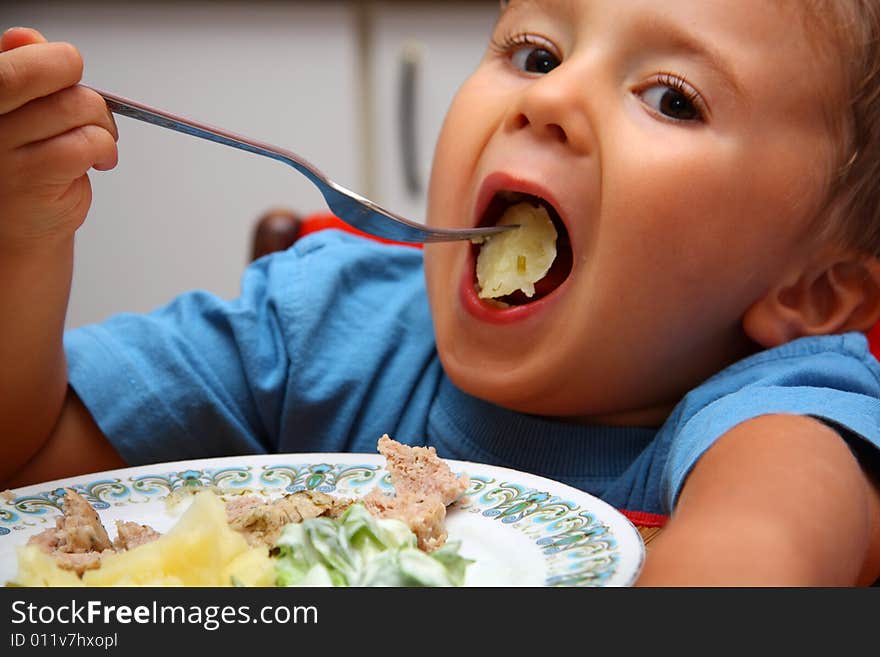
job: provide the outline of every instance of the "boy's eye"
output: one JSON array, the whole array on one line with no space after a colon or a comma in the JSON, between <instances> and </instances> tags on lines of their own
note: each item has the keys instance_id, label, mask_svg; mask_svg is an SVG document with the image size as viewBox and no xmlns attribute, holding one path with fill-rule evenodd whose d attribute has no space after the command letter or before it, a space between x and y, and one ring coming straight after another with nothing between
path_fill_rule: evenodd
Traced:
<instances>
[{"instance_id":1,"label":"boy's eye","mask_svg":"<svg viewBox=\"0 0 880 657\"><path fill-rule=\"evenodd\" d=\"M516 68L525 72L541 74L545 74L550 72L560 64L558 58L547 49L539 46L533 46L523 45L514 51L511 56L511 62Z\"/></svg>"},{"instance_id":2,"label":"boy's eye","mask_svg":"<svg viewBox=\"0 0 880 657\"><path fill-rule=\"evenodd\" d=\"M704 120L704 113L700 106L700 100L696 92L691 92L679 83L657 82L638 93L643 102L656 112L673 120L685 122L697 122Z\"/></svg>"}]
</instances>

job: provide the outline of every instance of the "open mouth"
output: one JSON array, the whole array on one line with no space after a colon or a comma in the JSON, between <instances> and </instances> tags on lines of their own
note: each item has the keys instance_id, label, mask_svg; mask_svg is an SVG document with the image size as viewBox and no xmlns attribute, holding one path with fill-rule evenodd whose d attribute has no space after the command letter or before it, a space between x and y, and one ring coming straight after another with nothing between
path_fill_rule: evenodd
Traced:
<instances>
[{"instance_id":1,"label":"open mouth","mask_svg":"<svg viewBox=\"0 0 880 657\"><path fill-rule=\"evenodd\" d=\"M530 194L504 190L495 194L479 221L479 225L489 227L497 225L508 210L523 203L545 210L556 232L555 248L556 256L546 273L538 280L534 282L534 293L530 295L520 289L501 296L494 296L490 299L484 299L489 303L503 307L524 305L545 297L562 284L571 272L573 257L569 234L558 212L551 203L540 197ZM478 263L481 250L484 245L472 245L473 263ZM479 295L481 289L475 266L474 285Z\"/></svg>"}]
</instances>

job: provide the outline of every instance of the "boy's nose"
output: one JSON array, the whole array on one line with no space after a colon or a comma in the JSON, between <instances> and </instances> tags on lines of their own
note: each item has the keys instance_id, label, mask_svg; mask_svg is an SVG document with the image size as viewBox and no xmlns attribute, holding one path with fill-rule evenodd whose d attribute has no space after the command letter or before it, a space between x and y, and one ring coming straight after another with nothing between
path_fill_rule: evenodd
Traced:
<instances>
[{"instance_id":1,"label":"boy's nose","mask_svg":"<svg viewBox=\"0 0 880 657\"><path fill-rule=\"evenodd\" d=\"M585 82L566 72L560 67L534 80L522 90L510 109L505 125L509 131L531 130L540 138L564 144L579 154L587 154L592 150L594 136L586 101Z\"/></svg>"}]
</instances>

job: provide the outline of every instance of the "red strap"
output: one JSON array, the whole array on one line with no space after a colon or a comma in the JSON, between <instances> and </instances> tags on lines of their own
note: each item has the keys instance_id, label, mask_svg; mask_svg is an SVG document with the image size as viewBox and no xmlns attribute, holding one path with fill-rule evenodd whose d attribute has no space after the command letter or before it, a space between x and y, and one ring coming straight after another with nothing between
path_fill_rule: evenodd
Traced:
<instances>
[{"instance_id":1,"label":"red strap","mask_svg":"<svg viewBox=\"0 0 880 657\"><path fill-rule=\"evenodd\" d=\"M421 244L398 242L376 237L354 228L331 213L316 213L306 216L302 221L300 227L299 237L315 232L326 229L337 229L371 239L382 243L409 246L417 248L421 248Z\"/></svg>"},{"instance_id":2,"label":"red strap","mask_svg":"<svg viewBox=\"0 0 880 657\"><path fill-rule=\"evenodd\" d=\"M662 527L667 523L669 516L666 515L656 514L640 511L621 510L621 513L625 516L635 525L639 527Z\"/></svg>"},{"instance_id":3,"label":"red strap","mask_svg":"<svg viewBox=\"0 0 880 657\"><path fill-rule=\"evenodd\" d=\"M879 361L880 359L880 323L877 323L868 334L869 345L872 353Z\"/></svg>"}]
</instances>

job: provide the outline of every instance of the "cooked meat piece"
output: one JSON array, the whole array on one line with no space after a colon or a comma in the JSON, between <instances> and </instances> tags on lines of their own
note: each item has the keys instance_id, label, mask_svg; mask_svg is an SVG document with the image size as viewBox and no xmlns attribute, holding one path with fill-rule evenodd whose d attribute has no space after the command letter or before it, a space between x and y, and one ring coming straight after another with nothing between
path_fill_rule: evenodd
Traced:
<instances>
[{"instance_id":1,"label":"cooked meat piece","mask_svg":"<svg viewBox=\"0 0 880 657\"><path fill-rule=\"evenodd\" d=\"M242 504L235 506L232 511L236 515L231 515L227 505L227 517L230 527L244 535L250 546L262 544L272 545L280 534L282 527L290 521L288 515L280 508L260 500L256 504L249 500L246 505L242 499Z\"/></svg>"},{"instance_id":2,"label":"cooked meat piece","mask_svg":"<svg viewBox=\"0 0 880 657\"><path fill-rule=\"evenodd\" d=\"M271 501L254 496L236 498L226 503L227 519L230 526L244 535L250 545L263 545L273 546L279 537L283 528L286 524L320 516L336 517L351 504L350 500L341 499L315 491L300 491Z\"/></svg>"},{"instance_id":3,"label":"cooked meat piece","mask_svg":"<svg viewBox=\"0 0 880 657\"><path fill-rule=\"evenodd\" d=\"M83 553L93 551L98 552L112 548L112 544L106 531L95 509L80 495L72 489L66 488L63 502L63 512L58 537L58 550L67 553Z\"/></svg>"},{"instance_id":4,"label":"cooked meat piece","mask_svg":"<svg viewBox=\"0 0 880 657\"><path fill-rule=\"evenodd\" d=\"M54 556L59 567L63 569L75 571L80 577L87 570L93 570L99 568L103 557L116 553L111 548L100 552L70 553L56 552Z\"/></svg>"},{"instance_id":5,"label":"cooked meat piece","mask_svg":"<svg viewBox=\"0 0 880 657\"><path fill-rule=\"evenodd\" d=\"M267 504L267 500L254 495L248 495L234 498L225 502L225 506L227 521L230 525L239 522L241 517L248 514L252 510Z\"/></svg>"},{"instance_id":6,"label":"cooked meat piece","mask_svg":"<svg viewBox=\"0 0 880 657\"><path fill-rule=\"evenodd\" d=\"M114 553L112 549L100 551L74 552L66 552L59 549L59 537L63 532L63 518L59 517L56 520L56 527L45 530L31 537L28 541L28 545L35 545L48 554L54 557L59 567L63 569L75 571L80 577L85 570L97 569L100 565L101 560L105 555Z\"/></svg>"},{"instance_id":7,"label":"cooked meat piece","mask_svg":"<svg viewBox=\"0 0 880 657\"><path fill-rule=\"evenodd\" d=\"M411 493L392 495L383 493L376 488L364 497L363 502L368 511L375 516L382 518L392 518L404 522L416 535L419 548L426 552L434 551L445 543L448 534L444 525L446 514L446 506L438 495L420 497Z\"/></svg>"},{"instance_id":8,"label":"cooked meat piece","mask_svg":"<svg viewBox=\"0 0 880 657\"><path fill-rule=\"evenodd\" d=\"M445 505L451 504L466 491L469 485L469 479L466 475L456 476L444 461L437 456L434 447L412 447L393 440L386 433L378 442L378 450L386 459L386 467L397 495L413 492L420 497L439 496Z\"/></svg>"},{"instance_id":9,"label":"cooked meat piece","mask_svg":"<svg viewBox=\"0 0 880 657\"><path fill-rule=\"evenodd\" d=\"M292 523L321 516L327 516L333 518L337 517L352 504L352 500L332 496L328 494L316 491L300 491L275 500L274 504L285 510L291 518ZM296 516L299 516L299 520L295 520Z\"/></svg>"},{"instance_id":10,"label":"cooked meat piece","mask_svg":"<svg viewBox=\"0 0 880 657\"><path fill-rule=\"evenodd\" d=\"M114 541L114 547L118 550L124 550L131 549L150 542L159 538L161 534L149 526L127 521L116 521L117 537Z\"/></svg>"},{"instance_id":11,"label":"cooked meat piece","mask_svg":"<svg viewBox=\"0 0 880 657\"><path fill-rule=\"evenodd\" d=\"M85 570L97 568L103 555L114 552L108 535L96 512L82 496L72 489L67 488L62 503L63 514L55 519L55 528L45 530L31 537L27 544L36 545L46 552L56 557L59 567L74 571L81 575Z\"/></svg>"},{"instance_id":12,"label":"cooked meat piece","mask_svg":"<svg viewBox=\"0 0 880 657\"><path fill-rule=\"evenodd\" d=\"M45 552L51 554L56 550L58 544L57 533L60 518L56 520L56 527L52 528L48 528L34 535L29 538L27 544L37 546Z\"/></svg>"},{"instance_id":13,"label":"cooked meat piece","mask_svg":"<svg viewBox=\"0 0 880 657\"><path fill-rule=\"evenodd\" d=\"M96 512L86 500L72 489L68 488L65 492L62 505L63 514L55 519L56 525L54 529L48 529L30 538L28 543L37 545L49 553L58 553L79 554L91 552L99 552L113 548L109 538Z\"/></svg>"},{"instance_id":14,"label":"cooked meat piece","mask_svg":"<svg viewBox=\"0 0 880 657\"><path fill-rule=\"evenodd\" d=\"M376 487L362 499L367 510L378 517L398 519L407 524L417 537L419 549L429 552L443 546L447 537L445 526L446 507L463 494L469 485L469 478L464 475L457 477L452 473L447 464L438 457L433 447L413 447L401 444L385 435L379 440L378 450L386 459L386 467L396 494L386 494Z\"/></svg>"}]
</instances>

